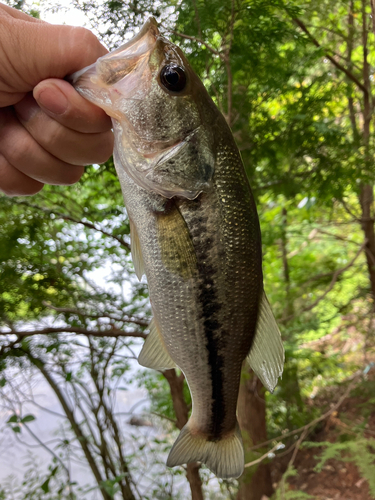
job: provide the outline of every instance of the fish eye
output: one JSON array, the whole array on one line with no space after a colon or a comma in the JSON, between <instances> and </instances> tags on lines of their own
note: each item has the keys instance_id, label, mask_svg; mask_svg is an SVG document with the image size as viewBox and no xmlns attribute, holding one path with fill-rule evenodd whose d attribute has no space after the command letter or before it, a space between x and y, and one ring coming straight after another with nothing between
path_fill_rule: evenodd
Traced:
<instances>
[{"instance_id":1,"label":"fish eye","mask_svg":"<svg viewBox=\"0 0 375 500\"><path fill-rule=\"evenodd\" d=\"M187 80L185 71L180 67L176 65L166 65L161 69L160 74L160 80L162 84L167 90L175 92L181 92L186 86Z\"/></svg>"}]
</instances>

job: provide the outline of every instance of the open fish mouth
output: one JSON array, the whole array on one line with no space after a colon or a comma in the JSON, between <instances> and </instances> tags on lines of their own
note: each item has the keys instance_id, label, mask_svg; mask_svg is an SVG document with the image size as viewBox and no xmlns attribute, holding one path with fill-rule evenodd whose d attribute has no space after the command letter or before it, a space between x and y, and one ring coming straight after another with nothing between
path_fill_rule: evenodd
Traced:
<instances>
[{"instance_id":1,"label":"open fish mouth","mask_svg":"<svg viewBox=\"0 0 375 500\"><path fill-rule=\"evenodd\" d=\"M116 119L122 119L121 110L116 109L116 101L124 99L143 99L149 90L152 75L148 66L150 55L154 50L157 43L161 38L155 19L151 18L144 25L141 30L134 38L123 45L116 50L101 57L94 63L66 77L67 81L73 85L82 95L105 110L108 115Z\"/></svg>"}]
</instances>

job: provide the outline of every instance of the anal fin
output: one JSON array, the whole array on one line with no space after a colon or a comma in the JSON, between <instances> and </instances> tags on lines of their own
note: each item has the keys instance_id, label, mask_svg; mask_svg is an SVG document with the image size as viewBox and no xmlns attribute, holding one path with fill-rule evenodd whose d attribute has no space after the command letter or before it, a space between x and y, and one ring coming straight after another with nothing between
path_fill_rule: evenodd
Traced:
<instances>
[{"instance_id":1,"label":"anal fin","mask_svg":"<svg viewBox=\"0 0 375 500\"><path fill-rule=\"evenodd\" d=\"M141 250L140 242L138 234L136 227L130 218L129 219L130 225L131 247L132 258L135 271L139 281L140 281L145 273L143 258Z\"/></svg>"},{"instance_id":2,"label":"anal fin","mask_svg":"<svg viewBox=\"0 0 375 500\"><path fill-rule=\"evenodd\" d=\"M154 319L152 319L149 328L150 332L147 337L138 358L138 363L143 366L149 368L162 371L167 369L176 368L176 365L167 351L160 333L159 332Z\"/></svg>"},{"instance_id":3,"label":"anal fin","mask_svg":"<svg viewBox=\"0 0 375 500\"><path fill-rule=\"evenodd\" d=\"M248 355L247 360L250 366L268 391L272 392L277 384L278 378L282 375L284 363L285 354L280 332L269 303L264 291L263 291L259 307L257 326L254 340L252 346Z\"/></svg>"}]
</instances>

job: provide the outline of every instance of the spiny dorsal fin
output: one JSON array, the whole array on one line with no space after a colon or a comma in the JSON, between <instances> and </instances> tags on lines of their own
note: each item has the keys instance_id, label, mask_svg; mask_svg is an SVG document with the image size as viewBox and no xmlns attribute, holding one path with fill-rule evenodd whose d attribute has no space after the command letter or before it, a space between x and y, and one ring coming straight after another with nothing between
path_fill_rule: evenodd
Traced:
<instances>
[{"instance_id":1,"label":"spiny dorsal fin","mask_svg":"<svg viewBox=\"0 0 375 500\"><path fill-rule=\"evenodd\" d=\"M166 349L162 338L155 323L154 319L152 319L149 326L150 333L148 334L138 359L139 364L146 367L162 371L167 369L176 368L176 365L170 356Z\"/></svg>"},{"instance_id":2,"label":"spiny dorsal fin","mask_svg":"<svg viewBox=\"0 0 375 500\"><path fill-rule=\"evenodd\" d=\"M140 281L145 273L143 258L140 245L140 242L137 230L134 224L130 218L129 220L130 224L131 246L131 250L133 263L135 270L135 272L139 280Z\"/></svg>"},{"instance_id":3,"label":"spiny dorsal fin","mask_svg":"<svg viewBox=\"0 0 375 500\"><path fill-rule=\"evenodd\" d=\"M278 378L282 375L284 363L285 354L280 332L269 303L264 291L260 300L259 313L255 337L251 348L247 358L248 363L253 370L267 389L272 392L277 384Z\"/></svg>"},{"instance_id":4,"label":"spiny dorsal fin","mask_svg":"<svg viewBox=\"0 0 375 500\"><path fill-rule=\"evenodd\" d=\"M244 453L241 434L238 424L232 433L228 434L222 439L213 441L202 435L192 433L188 422L182 429L168 456L167 463L168 468L187 463L198 461L204 463L217 477L226 479L239 477L243 473L244 467Z\"/></svg>"}]
</instances>

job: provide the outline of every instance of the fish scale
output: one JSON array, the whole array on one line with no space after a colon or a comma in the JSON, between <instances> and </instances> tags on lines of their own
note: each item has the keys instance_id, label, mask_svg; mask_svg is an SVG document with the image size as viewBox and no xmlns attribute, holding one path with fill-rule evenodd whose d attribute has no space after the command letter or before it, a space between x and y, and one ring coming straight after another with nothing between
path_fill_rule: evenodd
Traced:
<instances>
[{"instance_id":1,"label":"fish scale","mask_svg":"<svg viewBox=\"0 0 375 500\"><path fill-rule=\"evenodd\" d=\"M140 364L159 370L177 367L184 373L192 396L192 411L189 419L173 446L166 463L170 466L197 461L204 463L221 478L238 477L244 469L244 453L236 412L242 362L246 359L269 391L273 390L283 369L284 354L279 331L263 289L259 219L240 155L228 125L180 50L160 35L155 21L150 19L135 38L116 51L101 58L93 65L72 76L71 80L81 94L104 109L112 117L115 136L114 159L130 221L133 260L138 278L146 274L153 315L150 331L139 357Z\"/></svg>"}]
</instances>

